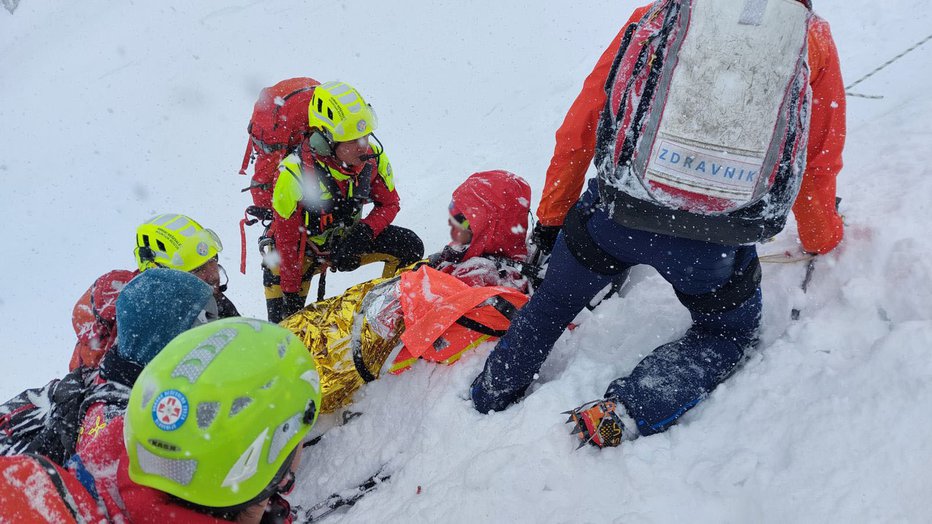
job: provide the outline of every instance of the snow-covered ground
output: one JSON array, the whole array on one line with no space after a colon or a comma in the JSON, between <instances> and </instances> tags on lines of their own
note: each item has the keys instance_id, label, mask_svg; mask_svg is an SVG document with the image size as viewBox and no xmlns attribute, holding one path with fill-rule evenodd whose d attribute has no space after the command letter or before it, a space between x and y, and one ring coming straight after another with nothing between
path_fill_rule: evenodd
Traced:
<instances>
[{"instance_id":1,"label":"snow-covered ground","mask_svg":"<svg viewBox=\"0 0 932 524\"><path fill-rule=\"evenodd\" d=\"M849 136L839 190L848 228L844 245L819 261L807 295L799 289L805 269L800 263L764 267L765 324L762 348L741 371L668 432L602 451L575 448L560 412L599 396L610 380L629 371L644 353L684 332L689 318L667 285L651 271L638 271L639 285L580 318L581 327L560 340L527 399L503 413L480 416L466 399L467 385L480 368L488 347L450 368L421 364L407 374L373 383L356 399L363 416L330 431L306 455L294 501L310 505L333 491L354 485L384 466L393 478L334 521L487 522L647 521L754 522L932 522L932 238L926 230L932 205L932 99L931 42L855 88L884 99L849 98ZM14 16L0 10L0 179L5 197L0 232L0 399L64 373L73 345L70 308L95 277L111 268L131 268L134 227L157 212L185 212L218 231L227 245L221 259L230 272L230 295L244 313L265 317L254 229L249 232L250 274L240 276L238 219L249 197L238 192L248 181L236 175L245 145L244 127L259 88L292 75L355 83L380 113L380 137L393 161L403 207L396 223L412 228L435 250L446 241L446 206L453 188L472 171L507 168L529 179L538 198L556 130L588 70L637 2L434 1L430 2L104 2L22 2ZM932 15L926 0L820 0L814 7L831 22L848 83L929 34ZM794 223L761 253L797 249ZM328 278L331 294L376 272L368 270ZM798 322L789 319L794 306L802 311Z\"/></svg>"}]
</instances>

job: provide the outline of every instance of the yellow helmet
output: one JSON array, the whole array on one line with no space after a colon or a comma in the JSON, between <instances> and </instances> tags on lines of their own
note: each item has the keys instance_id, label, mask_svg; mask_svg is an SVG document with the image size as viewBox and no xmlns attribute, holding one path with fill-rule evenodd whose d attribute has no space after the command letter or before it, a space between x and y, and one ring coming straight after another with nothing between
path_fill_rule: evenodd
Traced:
<instances>
[{"instance_id":1,"label":"yellow helmet","mask_svg":"<svg viewBox=\"0 0 932 524\"><path fill-rule=\"evenodd\" d=\"M377 127L377 118L375 112L365 101L357 90L348 84L334 81L325 83L315 88L313 96L309 105L309 127L321 130L332 142L345 142L352 141L372 133Z\"/></svg>"},{"instance_id":2,"label":"yellow helmet","mask_svg":"<svg viewBox=\"0 0 932 524\"><path fill-rule=\"evenodd\" d=\"M154 217L137 227L135 255L140 272L157 267L163 267L188 272L195 270L222 252L222 245L218 236L212 230L204 228L191 218L180 214L163 214Z\"/></svg>"}]
</instances>

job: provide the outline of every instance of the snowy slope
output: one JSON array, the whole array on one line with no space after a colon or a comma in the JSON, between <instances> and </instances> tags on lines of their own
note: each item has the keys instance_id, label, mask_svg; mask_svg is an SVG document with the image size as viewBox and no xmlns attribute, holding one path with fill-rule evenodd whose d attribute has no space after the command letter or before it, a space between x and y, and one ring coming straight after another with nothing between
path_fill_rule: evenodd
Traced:
<instances>
[{"instance_id":1,"label":"snowy slope","mask_svg":"<svg viewBox=\"0 0 932 524\"><path fill-rule=\"evenodd\" d=\"M927 44L857 87L858 92L885 95L882 100L849 98L849 142L839 188L849 229L842 249L819 260L807 295L800 290L803 265L765 265L765 343L744 369L668 432L602 451L575 448L559 412L601 395L609 381L631 369L643 353L685 331L689 318L666 284L650 271L638 271L639 285L580 318L581 327L560 339L527 400L505 412L482 417L472 410L465 393L488 348L451 368L425 365L368 386L354 407L365 415L331 431L307 452L294 501L307 504L364 479L384 465L394 478L335 521L506 521L921 522L932 521L932 417L928 406L932 399L932 240L925 230L932 203L930 63L932 44ZM587 71L637 2L361 2L159 3L45 2L25 0L13 16L0 11L0 175L6 195L0 257L0 398L63 373L74 341L69 318L74 301L97 275L112 268L131 266L134 226L156 212L185 212L218 231L228 246L221 257L231 276L231 295L243 312L264 317L260 278L250 230L250 273L238 275L238 217L248 198L238 192L247 182L236 174L245 144L244 126L259 87L296 74L356 84L380 113L381 139L393 161L404 206L397 222L415 229L433 249L444 243L446 207L451 191L469 172L505 167L529 179L538 197L556 129ZM832 23L846 78L852 81L928 34L932 16L924 0L821 0L815 8ZM761 248L762 254L797 249L793 224L776 241ZM329 278L331 294L374 272ZM803 310L798 322L788 318L792 307Z\"/></svg>"}]
</instances>

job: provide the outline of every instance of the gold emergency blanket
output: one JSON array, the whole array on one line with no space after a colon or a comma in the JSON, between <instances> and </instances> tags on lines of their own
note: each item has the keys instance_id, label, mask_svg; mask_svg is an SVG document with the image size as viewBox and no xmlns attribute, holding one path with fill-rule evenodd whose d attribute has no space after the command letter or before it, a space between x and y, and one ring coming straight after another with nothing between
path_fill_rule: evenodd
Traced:
<instances>
[{"instance_id":1,"label":"gold emergency blanket","mask_svg":"<svg viewBox=\"0 0 932 524\"><path fill-rule=\"evenodd\" d=\"M363 375L368 374L370 379L378 378L383 366L394 349L400 345L400 336L403 330L399 303L397 315L385 315L393 320L387 323L373 325L374 315L392 309L388 304L398 283L399 277L376 279L353 286L338 296L306 306L303 310L285 319L281 324L298 336L310 351L316 363L321 380L322 412L329 413L351 403L354 392L367 382ZM354 362L354 349L358 356ZM363 368L357 369L357 362Z\"/></svg>"}]
</instances>

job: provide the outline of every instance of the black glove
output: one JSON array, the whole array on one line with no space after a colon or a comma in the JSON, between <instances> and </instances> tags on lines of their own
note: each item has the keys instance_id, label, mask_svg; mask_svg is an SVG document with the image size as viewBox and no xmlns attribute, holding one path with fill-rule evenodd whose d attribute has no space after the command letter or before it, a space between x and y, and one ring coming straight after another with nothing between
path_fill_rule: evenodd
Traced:
<instances>
[{"instance_id":1,"label":"black glove","mask_svg":"<svg viewBox=\"0 0 932 524\"><path fill-rule=\"evenodd\" d=\"M530 243L543 255L549 255L552 251L558 234L563 226L546 226L537 221L532 231L530 238Z\"/></svg>"},{"instance_id":2,"label":"black glove","mask_svg":"<svg viewBox=\"0 0 932 524\"><path fill-rule=\"evenodd\" d=\"M360 265L360 256L371 251L373 242L373 234L371 228L363 223L356 223L349 231L339 242L332 251L330 257L331 266L338 271L351 271L357 269Z\"/></svg>"}]
</instances>

